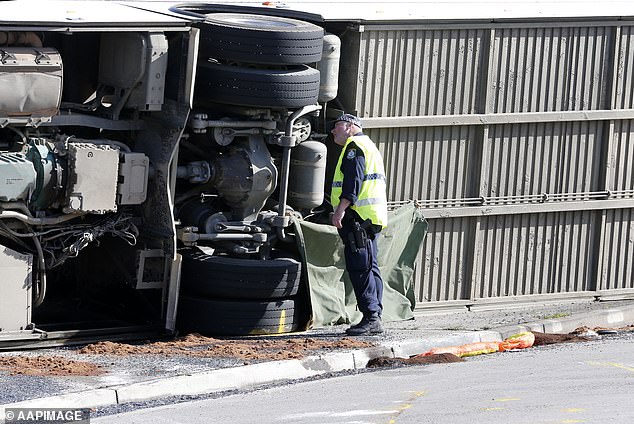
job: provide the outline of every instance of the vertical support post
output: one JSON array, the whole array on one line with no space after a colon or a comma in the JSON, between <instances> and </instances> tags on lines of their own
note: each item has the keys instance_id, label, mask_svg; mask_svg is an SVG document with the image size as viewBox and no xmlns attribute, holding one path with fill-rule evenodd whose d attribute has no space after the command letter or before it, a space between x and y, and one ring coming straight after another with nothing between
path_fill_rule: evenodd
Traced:
<instances>
[{"instance_id":1,"label":"vertical support post","mask_svg":"<svg viewBox=\"0 0 634 424\"><path fill-rule=\"evenodd\" d=\"M481 226L483 217L473 217L473 227L469 242L471 249L464 254L469 255L466 261L465 274L467 283L464 290L463 297L473 301L481 291L478 287L482 270L483 252L483 236ZM482 41L478 90L478 98L475 103L479 113L487 114L491 112L490 97L493 75L491 71L495 58L494 52L495 46L495 29L491 28ZM471 183L469 189L470 197L484 197L486 193L486 185L488 178L486 158L489 151L490 141L489 133L490 125L482 125L477 131L477 138L473 144L479 149L472 157L473 162L471 168L472 174L470 179Z\"/></svg>"},{"instance_id":2,"label":"vertical support post","mask_svg":"<svg viewBox=\"0 0 634 424\"><path fill-rule=\"evenodd\" d=\"M592 290L599 294L601 290L605 289L607 276L604 265L605 258L604 254L605 248L607 211L601 210L596 212L595 231L594 236L595 240L592 261L593 273ZM616 109L616 92L619 76L618 72L620 56L621 32L621 26L614 26L612 33L610 55L607 59L606 63L608 75L605 90L605 107L610 110ZM612 163L612 153L614 144L615 120L605 120L601 146L601 170L598 190L608 191L614 189L612 185L613 178L612 174L615 164Z\"/></svg>"}]
</instances>

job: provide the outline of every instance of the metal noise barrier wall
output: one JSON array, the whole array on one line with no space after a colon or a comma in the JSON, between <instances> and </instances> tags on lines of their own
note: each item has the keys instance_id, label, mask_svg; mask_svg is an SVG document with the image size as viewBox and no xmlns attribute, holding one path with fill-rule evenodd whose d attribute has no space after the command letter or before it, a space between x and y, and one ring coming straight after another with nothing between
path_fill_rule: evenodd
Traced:
<instances>
[{"instance_id":1,"label":"metal noise barrier wall","mask_svg":"<svg viewBox=\"0 0 634 424\"><path fill-rule=\"evenodd\" d=\"M423 307L431 302L502 300L511 296L602 296L634 294L634 40L634 27L597 21L557 22L479 24L402 25L364 26L363 31L347 33L343 40L344 55L358 55L358 69L349 63L342 68L355 74L341 94L348 109L357 111L364 120L365 130L384 154L388 176L388 198L394 206L412 199L421 202L430 225L415 277L417 300Z\"/></svg>"}]
</instances>

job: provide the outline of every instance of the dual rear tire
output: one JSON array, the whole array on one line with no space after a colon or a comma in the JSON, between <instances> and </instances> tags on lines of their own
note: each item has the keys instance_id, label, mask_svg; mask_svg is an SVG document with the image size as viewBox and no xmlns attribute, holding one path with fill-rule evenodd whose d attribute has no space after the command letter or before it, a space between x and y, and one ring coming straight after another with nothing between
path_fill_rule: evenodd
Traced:
<instances>
[{"instance_id":1,"label":"dual rear tire","mask_svg":"<svg viewBox=\"0 0 634 424\"><path fill-rule=\"evenodd\" d=\"M320 83L320 72L303 64L289 69L267 69L247 68L216 63L202 63L198 69L199 74L196 90L198 101L220 103L242 106L278 108L299 108L306 105L317 103Z\"/></svg>"},{"instance_id":2,"label":"dual rear tire","mask_svg":"<svg viewBox=\"0 0 634 424\"><path fill-rule=\"evenodd\" d=\"M319 102L320 71L305 65L319 62L322 56L324 32L322 28L310 23L289 18L231 13L209 13L201 25L200 54L196 89L197 101L203 103L217 103L249 107L286 108L298 108Z\"/></svg>"},{"instance_id":3,"label":"dual rear tire","mask_svg":"<svg viewBox=\"0 0 634 424\"><path fill-rule=\"evenodd\" d=\"M308 318L302 315L306 310L304 297L300 292L302 277L302 267L301 262L291 257L279 255L269 260L259 260L222 256L208 255L195 248L185 248L180 252L183 258L181 280L181 294L178 309L178 326L181 331L212 335L235 336L285 333L297 331Z\"/></svg>"},{"instance_id":4,"label":"dual rear tire","mask_svg":"<svg viewBox=\"0 0 634 424\"><path fill-rule=\"evenodd\" d=\"M286 18L259 15L224 13L207 14L201 34L199 51L204 56L231 61L260 64L284 65L294 65L320 62L322 55L324 32L322 28L307 22Z\"/></svg>"},{"instance_id":5,"label":"dual rear tire","mask_svg":"<svg viewBox=\"0 0 634 424\"><path fill-rule=\"evenodd\" d=\"M273 301L250 301L213 299L184 295L180 297L179 307L180 327L182 331L199 333L205 335L238 336L280 334L296 331L300 328L302 308L299 307L297 299L285 299Z\"/></svg>"}]
</instances>

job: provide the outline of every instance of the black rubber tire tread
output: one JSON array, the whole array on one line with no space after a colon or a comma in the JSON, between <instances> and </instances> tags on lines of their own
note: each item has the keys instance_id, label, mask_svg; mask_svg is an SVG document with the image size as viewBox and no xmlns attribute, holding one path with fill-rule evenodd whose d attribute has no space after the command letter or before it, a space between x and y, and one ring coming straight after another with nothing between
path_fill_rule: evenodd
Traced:
<instances>
[{"instance_id":1,"label":"black rubber tire tread","mask_svg":"<svg viewBox=\"0 0 634 424\"><path fill-rule=\"evenodd\" d=\"M319 93L320 75L318 70L303 65L287 70L277 70L245 68L212 63L202 63L198 69L197 86L196 91L197 101L221 103L243 106L270 107L275 108L297 108L317 103Z\"/></svg>"},{"instance_id":2,"label":"black rubber tire tread","mask_svg":"<svg viewBox=\"0 0 634 424\"><path fill-rule=\"evenodd\" d=\"M181 289L185 293L210 297L240 300L267 300L286 298L297 294L300 284L302 267L301 262L293 258L285 257L273 258L269 260L260 260L208 255L195 248L187 248L180 251L183 258L181 276Z\"/></svg>"},{"instance_id":3,"label":"black rubber tire tread","mask_svg":"<svg viewBox=\"0 0 634 424\"><path fill-rule=\"evenodd\" d=\"M203 57L209 57L217 59L260 64L306 64L320 61L322 56L324 30L319 26L299 20L271 16L225 13L215 13L206 15L206 19L201 31L199 51Z\"/></svg>"},{"instance_id":4,"label":"black rubber tire tread","mask_svg":"<svg viewBox=\"0 0 634 424\"><path fill-rule=\"evenodd\" d=\"M199 65L198 72L198 81L196 91L198 101L221 103L242 106L247 106L289 108L298 108L316 103L319 96L319 71L315 69L302 65L296 69L288 70L255 69L209 63Z\"/></svg>"},{"instance_id":5,"label":"black rubber tire tread","mask_svg":"<svg viewBox=\"0 0 634 424\"><path fill-rule=\"evenodd\" d=\"M182 332L194 332L209 336L221 335L226 336L237 336L287 333L298 330L300 325L300 308L296 307L296 301L292 299L281 300L270 302L259 302L220 300L181 295L178 307L177 329Z\"/></svg>"}]
</instances>

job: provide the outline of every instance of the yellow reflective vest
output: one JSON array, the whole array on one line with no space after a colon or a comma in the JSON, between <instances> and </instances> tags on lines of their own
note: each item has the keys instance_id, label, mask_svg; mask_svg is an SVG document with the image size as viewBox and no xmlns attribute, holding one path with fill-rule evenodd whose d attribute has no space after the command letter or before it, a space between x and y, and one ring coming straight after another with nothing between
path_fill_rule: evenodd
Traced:
<instances>
[{"instance_id":1,"label":"yellow reflective vest","mask_svg":"<svg viewBox=\"0 0 634 424\"><path fill-rule=\"evenodd\" d=\"M348 145L352 142L362 150L365 158L365 165L363 182L355 204L350 206L363 220L370 219L373 224L386 228L388 220L386 190L386 178L382 158L380 152L370 138L364 135L360 135L347 138L338 160L333 179L331 191L331 204L335 210L339 204L342 191L344 174L341 170L342 161L346 153Z\"/></svg>"}]
</instances>

